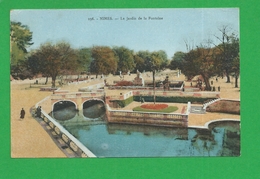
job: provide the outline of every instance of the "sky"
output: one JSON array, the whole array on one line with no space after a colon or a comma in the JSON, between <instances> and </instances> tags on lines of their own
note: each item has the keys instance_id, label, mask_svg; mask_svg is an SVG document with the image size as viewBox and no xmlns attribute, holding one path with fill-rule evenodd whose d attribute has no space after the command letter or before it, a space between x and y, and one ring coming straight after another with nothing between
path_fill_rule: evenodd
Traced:
<instances>
[{"instance_id":1,"label":"sky","mask_svg":"<svg viewBox=\"0 0 260 179\"><path fill-rule=\"evenodd\" d=\"M228 26L229 32L234 32L239 36L239 8L193 8L185 9L180 9L79 9L57 10L12 10L10 13L10 20L18 22L28 26L33 33L33 40L34 44L28 48L30 50L39 48L41 44L48 42L57 43L63 41L70 43L73 48L80 48L98 46L124 46L136 52L142 50L155 51L164 50L167 54L170 60L176 51L188 52L185 43L196 46L210 39L216 44L220 43L216 37L222 36L219 30L224 26Z\"/></svg>"}]
</instances>

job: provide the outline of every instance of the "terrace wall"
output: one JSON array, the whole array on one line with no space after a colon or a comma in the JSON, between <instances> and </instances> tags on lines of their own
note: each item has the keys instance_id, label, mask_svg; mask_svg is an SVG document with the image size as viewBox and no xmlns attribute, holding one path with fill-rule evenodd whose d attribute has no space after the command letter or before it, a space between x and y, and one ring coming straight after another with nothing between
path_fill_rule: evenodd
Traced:
<instances>
[{"instance_id":1,"label":"terrace wall","mask_svg":"<svg viewBox=\"0 0 260 179\"><path fill-rule=\"evenodd\" d=\"M136 124L147 125L156 126L179 127L188 127L188 114L168 113L145 112L143 112L125 111L121 110L109 110L108 116L107 118L109 123L115 123Z\"/></svg>"}]
</instances>

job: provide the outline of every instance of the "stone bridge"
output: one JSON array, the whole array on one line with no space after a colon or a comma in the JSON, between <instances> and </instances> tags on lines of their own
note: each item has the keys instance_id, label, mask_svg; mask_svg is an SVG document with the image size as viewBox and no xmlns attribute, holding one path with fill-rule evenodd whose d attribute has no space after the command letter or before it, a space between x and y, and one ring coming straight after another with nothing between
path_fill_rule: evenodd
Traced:
<instances>
[{"instance_id":1,"label":"stone bridge","mask_svg":"<svg viewBox=\"0 0 260 179\"><path fill-rule=\"evenodd\" d=\"M55 104L60 101L69 101L75 104L76 108L76 109L81 110L83 109L83 104L87 101L94 100L103 102L105 106L105 93L103 92L78 92L76 93L69 93L55 94L51 95L51 99L52 111L53 109Z\"/></svg>"}]
</instances>

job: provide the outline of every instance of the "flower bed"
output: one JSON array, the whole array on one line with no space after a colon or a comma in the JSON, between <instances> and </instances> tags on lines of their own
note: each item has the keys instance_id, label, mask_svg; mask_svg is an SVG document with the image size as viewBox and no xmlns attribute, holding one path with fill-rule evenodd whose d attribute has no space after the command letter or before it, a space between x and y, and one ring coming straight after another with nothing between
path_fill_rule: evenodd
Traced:
<instances>
[{"instance_id":1,"label":"flower bed","mask_svg":"<svg viewBox=\"0 0 260 179\"><path fill-rule=\"evenodd\" d=\"M169 106L166 104L144 104L139 107L147 109L153 109L158 110L167 108Z\"/></svg>"},{"instance_id":2,"label":"flower bed","mask_svg":"<svg viewBox=\"0 0 260 179\"><path fill-rule=\"evenodd\" d=\"M170 113L174 112L178 110L178 107L174 106L169 106L166 104L144 104L144 105L133 108L133 111L147 112L151 112L166 113Z\"/></svg>"}]
</instances>

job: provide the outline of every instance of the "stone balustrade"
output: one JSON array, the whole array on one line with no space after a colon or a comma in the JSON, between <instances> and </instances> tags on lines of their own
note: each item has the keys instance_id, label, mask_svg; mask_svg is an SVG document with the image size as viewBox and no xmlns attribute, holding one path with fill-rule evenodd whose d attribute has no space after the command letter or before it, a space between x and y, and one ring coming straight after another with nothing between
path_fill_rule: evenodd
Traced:
<instances>
[{"instance_id":1,"label":"stone balustrade","mask_svg":"<svg viewBox=\"0 0 260 179\"><path fill-rule=\"evenodd\" d=\"M187 127L188 125L188 114L171 113L167 113L147 112L140 112L121 110L109 110L107 118L109 123L123 123L132 124L153 125L158 126L179 127Z\"/></svg>"},{"instance_id":2,"label":"stone balustrade","mask_svg":"<svg viewBox=\"0 0 260 179\"><path fill-rule=\"evenodd\" d=\"M88 149L72 135L61 125L57 122L42 109L41 114L42 112L42 117L46 124L48 124L51 129L53 130L53 135L55 132L55 136L57 136L62 139L65 144L70 147L75 154L80 157L97 157ZM35 106L36 108L38 107L36 106Z\"/></svg>"}]
</instances>

